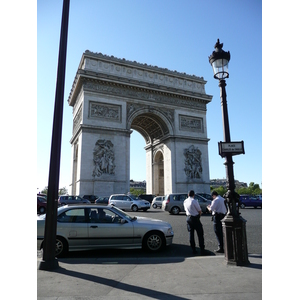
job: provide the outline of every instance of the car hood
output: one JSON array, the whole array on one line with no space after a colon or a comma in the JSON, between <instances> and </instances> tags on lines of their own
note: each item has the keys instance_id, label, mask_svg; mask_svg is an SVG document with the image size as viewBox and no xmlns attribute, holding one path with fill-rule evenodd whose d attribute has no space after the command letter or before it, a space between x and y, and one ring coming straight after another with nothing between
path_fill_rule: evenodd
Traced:
<instances>
[{"instance_id":1,"label":"car hood","mask_svg":"<svg viewBox=\"0 0 300 300\"><path fill-rule=\"evenodd\" d=\"M37 219L38 221L41 220L45 220L46 214L41 214L43 215L37 215Z\"/></svg>"},{"instance_id":2,"label":"car hood","mask_svg":"<svg viewBox=\"0 0 300 300\"><path fill-rule=\"evenodd\" d=\"M140 224L147 225L159 225L170 226L171 228L171 225L167 222L161 220L155 219L144 217L136 217L135 223L136 222Z\"/></svg>"}]
</instances>

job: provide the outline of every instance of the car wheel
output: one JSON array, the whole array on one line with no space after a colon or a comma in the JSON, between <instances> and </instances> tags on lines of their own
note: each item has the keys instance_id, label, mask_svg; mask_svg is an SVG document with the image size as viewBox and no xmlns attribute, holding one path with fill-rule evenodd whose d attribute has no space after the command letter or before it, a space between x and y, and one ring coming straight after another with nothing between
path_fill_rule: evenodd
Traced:
<instances>
[{"instance_id":1,"label":"car wheel","mask_svg":"<svg viewBox=\"0 0 300 300\"><path fill-rule=\"evenodd\" d=\"M134 204L131 208L133 212L137 212L138 211L138 207L135 205Z\"/></svg>"},{"instance_id":2,"label":"car wheel","mask_svg":"<svg viewBox=\"0 0 300 300\"><path fill-rule=\"evenodd\" d=\"M150 232L146 234L143 240L143 248L148 251L155 252L156 252L162 249L165 245L165 240L163 234L160 232Z\"/></svg>"},{"instance_id":3,"label":"car wheel","mask_svg":"<svg viewBox=\"0 0 300 300\"><path fill-rule=\"evenodd\" d=\"M153 208L156 209L157 207L157 205L155 204L153 204Z\"/></svg>"},{"instance_id":4,"label":"car wheel","mask_svg":"<svg viewBox=\"0 0 300 300\"><path fill-rule=\"evenodd\" d=\"M240 206L243 210L245 208L245 204L241 204Z\"/></svg>"},{"instance_id":5,"label":"car wheel","mask_svg":"<svg viewBox=\"0 0 300 300\"><path fill-rule=\"evenodd\" d=\"M44 214L45 212L45 208L44 207L40 207L39 212L40 214Z\"/></svg>"},{"instance_id":6,"label":"car wheel","mask_svg":"<svg viewBox=\"0 0 300 300\"><path fill-rule=\"evenodd\" d=\"M55 252L57 253L55 253L57 257L63 257L68 251L68 247L67 243L64 238L60 237L57 237L56 240L56 247Z\"/></svg>"},{"instance_id":7,"label":"car wheel","mask_svg":"<svg viewBox=\"0 0 300 300\"><path fill-rule=\"evenodd\" d=\"M171 214L177 215L177 213L178 215L180 211L179 207L174 206L171 210Z\"/></svg>"}]
</instances>

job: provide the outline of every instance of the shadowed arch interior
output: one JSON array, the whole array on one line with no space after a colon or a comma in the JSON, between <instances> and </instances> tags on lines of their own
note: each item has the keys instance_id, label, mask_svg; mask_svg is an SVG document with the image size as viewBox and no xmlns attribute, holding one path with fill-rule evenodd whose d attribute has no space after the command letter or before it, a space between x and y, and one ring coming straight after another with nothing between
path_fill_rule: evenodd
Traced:
<instances>
[{"instance_id":1,"label":"shadowed arch interior","mask_svg":"<svg viewBox=\"0 0 300 300\"><path fill-rule=\"evenodd\" d=\"M143 136L146 141L147 144L155 141L156 140L160 139L165 135L169 133L169 131L165 123L157 116L153 114L149 113L145 113L140 115L135 118L134 119L131 125L131 128L137 131Z\"/></svg>"}]
</instances>

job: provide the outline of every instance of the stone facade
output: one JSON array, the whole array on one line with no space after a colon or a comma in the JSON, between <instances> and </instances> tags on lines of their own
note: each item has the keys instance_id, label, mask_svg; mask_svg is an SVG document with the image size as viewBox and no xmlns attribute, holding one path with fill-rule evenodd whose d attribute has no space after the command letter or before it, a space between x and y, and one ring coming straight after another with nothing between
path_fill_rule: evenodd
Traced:
<instances>
[{"instance_id":1,"label":"stone facade","mask_svg":"<svg viewBox=\"0 0 300 300\"><path fill-rule=\"evenodd\" d=\"M161 195L173 192L187 192L190 188L197 191L210 192L208 153L208 143L206 121L206 106L213 98L205 93L205 82L203 78L113 57L87 51L82 56L68 100L69 105L73 107L73 133L71 141L72 149L72 180L70 194L95 194L101 196L107 196L114 193L128 193L130 184L130 135L133 129L139 132L145 139L146 170L147 193Z\"/></svg>"}]
</instances>

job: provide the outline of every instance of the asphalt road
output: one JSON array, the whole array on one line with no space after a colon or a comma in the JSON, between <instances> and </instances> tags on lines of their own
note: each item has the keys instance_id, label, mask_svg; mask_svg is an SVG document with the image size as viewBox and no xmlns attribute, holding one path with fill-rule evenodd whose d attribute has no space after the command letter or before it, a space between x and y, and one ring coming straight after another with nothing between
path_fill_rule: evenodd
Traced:
<instances>
[{"instance_id":1,"label":"asphalt road","mask_svg":"<svg viewBox=\"0 0 300 300\"><path fill-rule=\"evenodd\" d=\"M172 225L174 233L173 244L165 249L165 250L155 254L146 252L140 249L131 250L121 249L98 250L69 252L66 257L76 257L80 258L87 257L105 257L109 258L122 257L126 258L137 257L153 257L157 256L162 257L191 257L192 255L191 249L189 243L189 237L186 225L186 218L184 213L180 213L179 215L171 215L167 212L157 209L152 208L146 212L140 211L135 213L129 212L132 215L141 216L159 219L169 222ZM246 208L240 210L242 217L247 221L246 225L246 229L248 252L249 255L254 254L262 254L262 209ZM208 251L208 255L215 255L213 251L218 246L214 232L210 214L206 215L202 215L200 219L202 223L204 231L205 246ZM225 254L216 254L220 256Z\"/></svg>"}]
</instances>

